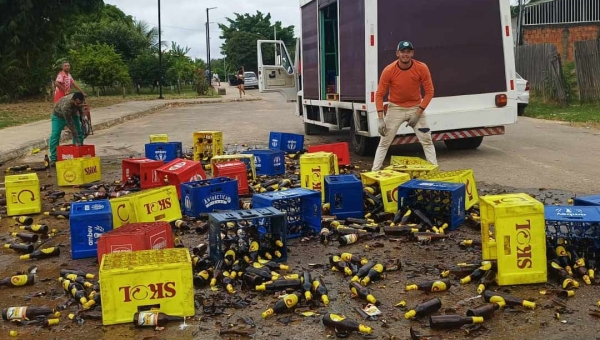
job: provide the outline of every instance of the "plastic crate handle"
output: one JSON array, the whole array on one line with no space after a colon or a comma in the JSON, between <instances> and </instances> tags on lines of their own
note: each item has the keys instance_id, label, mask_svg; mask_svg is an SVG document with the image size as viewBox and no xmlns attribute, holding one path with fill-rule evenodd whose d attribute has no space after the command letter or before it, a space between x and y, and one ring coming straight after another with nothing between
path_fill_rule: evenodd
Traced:
<instances>
[{"instance_id":1,"label":"plastic crate handle","mask_svg":"<svg viewBox=\"0 0 600 340\"><path fill-rule=\"evenodd\" d=\"M585 217L577 216L564 216L561 218L569 220L583 220L584 218Z\"/></svg>"}]
</instances>

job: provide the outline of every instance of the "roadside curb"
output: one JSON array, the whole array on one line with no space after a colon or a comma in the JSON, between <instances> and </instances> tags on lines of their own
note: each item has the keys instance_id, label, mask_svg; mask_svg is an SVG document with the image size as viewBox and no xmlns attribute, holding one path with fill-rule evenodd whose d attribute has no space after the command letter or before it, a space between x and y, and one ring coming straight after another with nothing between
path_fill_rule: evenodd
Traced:
<instances>
[{"instance_id":1,"label":"roadside curb","mask_svg":"<svg viewBox=\"0 0 600 340\"><path fill-rule=\"evenodd\" d=\"M123 123L127 121L143 117L174 106L186 106L202 104L208 104L251 101L259 101L263 98L243 98L241 99L220 99L214 100L206 99L202 99L190 101L179 101L175 100L155 105L149 108L131 112L120 117L92 124L94 131L104 130ZM29 155L33 149L39 149L43 150L47 149L47 138L38 138L38 139L26 142L8 151L0 152L0 164L6 163L20 158ZM70 136L61 136L61 142L72 139Z\"/></svg>"}]
</instances>

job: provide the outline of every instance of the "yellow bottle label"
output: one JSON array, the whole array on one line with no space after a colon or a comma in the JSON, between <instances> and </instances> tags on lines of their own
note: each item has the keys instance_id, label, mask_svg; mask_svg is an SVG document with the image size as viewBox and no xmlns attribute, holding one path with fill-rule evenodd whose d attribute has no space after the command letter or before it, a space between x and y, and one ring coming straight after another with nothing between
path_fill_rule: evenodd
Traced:
<instances>
[{"instance_id":1,"label":"yellow bottle label","mask_svg":"<svg viewBox=\"0 0 600 340\"><path fill-rule=\"evenodd\" d=\"M27 307L9 307L6 314L7 316L7 320L20 320L27 319L26 317L26 313Z\"/></svg>"},{"instance_id":2,"label":"yellow bottle label","mask_svg":"<svg viewBox=\"0 0 600 340\"><path fill-rule=\"evenodd\" d=\"M261 314L262 318L265 319L270 316L274 314L274 310L271 308L268 309Z\"/></svg>"},{"instance_id":3,"label":"yellow bottle label","mask_svg":"<svg viewBox=\"0 0 600 340\"><path fill-rule=\"evenodd\" d=\"M158 321L158 312L144 311L138 313L138 318L137 322L139 326L156 326Z\"/></svg>"},{"instance_id":4,"label":"yellow bottle label","mask_svg":"<svg viewBox=\"0 0 600 340\"><path fill-rule=\"evenodd\" d=\"M431 291L434 292L441 291L445 291L447 288L445 282L441 281L436 281L432 284Z\"/></svg>"},{"instance_id":5,"label":"yellow bottle label","mask_svg":"<svg viewBox=\"0 0 600 340\"><path fill-rule=\"evenodd\" d=\"M558 264L556 262L552 261L551 263L551 267L555 269L559 269L559 270L563 268Z\"/></svg>"},{"instance_id":6,"label":"yellow bottle label","mask_svg":"<svg viewBox=\"0 0 600 340\"><path fill-rule=\"evenodd\" d=\"M294 294L288 294L290 295L285 295L283 298L285 304L288 309L291 308L293 308L298 302L298 296Z\"/></svg>"},{"instance_id":7,"label":"yellow bottle label","mask_svg":"<svg viewBox=\"0 0 600 340\"><path fill-rule=\"evenodd\" d=\"M567 253L564 247L562 246L557 246L555 249L555 251L556 255L561 256L567 256Z\"/></svg>"},{"instance_id":8,"label":"yellow bottle label","mask_svg":"<svg viewBox=\"0 0 600 340\"><path fill-rule=\"evenodd\" d=\"M45 254L52 254L54 251L55 253L56 247L51 247L49 248L41 249L40 251Z\"/></svg>"},{"instance_id":9,"label":"yellow bottle label","mask_svg":"<svg viewBox=\"0 0 600 340\"><path fill-rule=\"evenodd\" d=\"M282 241L281 240L277 240L275 243L277 247L278 247L282 248L284 245Z\"/></svg>"},{"instance_id":10,"label":"yellow bottle label","mask_svg":"<svg viewBox=\"0 0 600 340\"><path fill-rule=\"evenodd\" d=\"M11 277L11 284L14 286L22 286L26 284L28 279L28 276L26 275L17 275Z\"/></svg>"},{"instance_id":11,"label":"yellow bottle label","mask_svg":"<svg viewBox=\"0 0 600 340\"><path fill-rule=\"evenodd\" d=\"M259 243L255 241L253 241L252 243L251 241L250 248L250 252L254 252L259 250Z\"/></svg>"},{"instance_id":12,"label":"yellow bottle label","mask_svg":"<svg viewBox=\"0 0 600 340\"><path fill-rule=\"evenodd\" d=\"M575 264L575 268L579 267L583 267L585 266L585 262L584 258L578 258L580 259L576 260Z\"/></svg>"},{"instance_id":13,"label":"yellow bottle label","mask_svg":"<svg viewBox=\"0 0 600 340\"><path fill-rule=\"evenodd\" d=\"M335 314L330 314L330 319L335 322L340 322L346 319L345 317Z\"/></svg>"},{"instance_id":14,"label":"yellow bottle label","mask_svg":"<svg viewBox=\"0 0 600 340\"><path fill-rule=\"evenodd\" d=\"M358 292L357 292L356 288L352 287L350 288L351 292L351 297L353 298L358 296Z\"/></svg>"},{"instance_id":15,"label":"yellow bottle label","mask_svg":"<svg viewBox=\"0 0 600 340\"><path fill-rule=\"evenodd\" d=\"M353 255L350 253L342 253L341 256L338 257L342 259L340 260L347 261L345 262L351 261ZM334 256L335 259L338 256Z\"/></svg>"},{"instance_id":16,"label":"yellow bottle label","mask_svg":"<svg viewBox=\"0 0 600 340\"><path fill-rule=\"evenodd\" d=\"M384 268L382 264L376 264L372 269L378 272L379 273L383 273Z\"/></svg>"}]
</instances>

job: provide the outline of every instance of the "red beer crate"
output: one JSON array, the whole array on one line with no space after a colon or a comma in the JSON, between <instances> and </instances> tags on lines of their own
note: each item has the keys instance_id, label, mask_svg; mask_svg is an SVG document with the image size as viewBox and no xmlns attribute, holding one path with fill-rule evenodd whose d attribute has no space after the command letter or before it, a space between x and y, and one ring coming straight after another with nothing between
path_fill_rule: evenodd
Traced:
<instances>
[{"instance_id":1,"label":"red beer crate","mask_svg":"<svg viewBox=\"0 0 600 340\"><path fill-rule=\"evenodd\" d=\"M59 145L57 148L57 161L60 161L72 159L86 157L95 157L95 145L85 145L77 146L72 144L70 145Z\"/></svg>"},{"instance_id":2,"label":"red beer crate","mask_svg":"<svg viewBox=\"0 0 600 340\"><path fill-rule=\"evenodd\" d=\"M162 185L175 185L179 199L181 199L181 184L183 183L197 181L206 179L207 177L200 162L178 158L164 165L156 170Z\"/></svg>"},{"instance_id":3,"label":"red beer crate","mask_svg":"<svg viewBox=\"0 0 600 340\"><path fill-rule=\"evenodd\" d=\"M160 160L154 160L146 158L133 158L131 159L124 159L122 162L122 181L124 182L133 175L136 175L140 177L140 181L141 189L147 189L162 186L162 181L160 180L156 170L165 164Z\"/></svg>"},{"instance_id":4,"label":"red beer crate","mask_svg":"<svg viewBox=\"0 0 600 340\"><path fill-rule=\"evenodd\" d=\"M246 166L244 162L240 161L229 161L231 162L218 163L214 164L213 175L215 177L225 177L237 180L238 186L238 193L241 195L249 194L250 192L248 185L248 174Z\"/></svg>"},{"instance_id":5,"label":"red beer crate","mask_svg":"<svg viewBox=\"0 0 600 340\"><path fill-rule=\"evenodd\" d=\"M97 242L97 252L98 262L101 264L103 255L108 253L123 252L169 248L174 248L173 236L170 224L168 222L160 221L151 223L131 223L110 231L101 235Z\"/></svg>"},{"instance_id":6,"label":"red beer crate","mask_svg":"<svg viewBox=\"0 0 600 340\"><path fill-rule=\"evenodd\" d=\"M347 142L338 142L340 143L335 143L316 145L307 147L309 153L319 152L323 151L324 152L331 152L337 155L338 159L338 165L350 165L350 156L348 144Z\"/></svg>"}]
</instances>

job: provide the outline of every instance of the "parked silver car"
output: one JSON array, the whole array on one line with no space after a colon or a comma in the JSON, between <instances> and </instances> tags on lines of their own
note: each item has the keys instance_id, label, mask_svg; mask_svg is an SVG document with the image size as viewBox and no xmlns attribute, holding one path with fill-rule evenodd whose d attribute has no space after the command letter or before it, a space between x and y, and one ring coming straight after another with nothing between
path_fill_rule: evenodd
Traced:
<instances>
[{"instance_id":1,"label":"parked silver car","mask_svg":"<svg viewBox=\"0 0 600 340\"><path fill-rule=\"evenodd\" d=\"M258 81L257 77L255 73L250 71L251 72L245 72L244 75L244 87L247 88L251 87L258 88Z\"/></svg>"},{"instance_id":2,"label":"parked silver car","mask_svg":"<svg viewBox=\"0 0 600 340\"><path fill-rule=\"evenodd\" d=\"M525 110L529 103L530 93L530 86L529 82L516 72L517 79L516 81L517 93L518 115L520 116L524 114Z\"/></svg>"}]
</instances>

